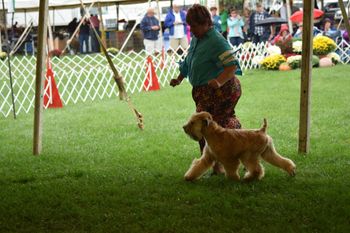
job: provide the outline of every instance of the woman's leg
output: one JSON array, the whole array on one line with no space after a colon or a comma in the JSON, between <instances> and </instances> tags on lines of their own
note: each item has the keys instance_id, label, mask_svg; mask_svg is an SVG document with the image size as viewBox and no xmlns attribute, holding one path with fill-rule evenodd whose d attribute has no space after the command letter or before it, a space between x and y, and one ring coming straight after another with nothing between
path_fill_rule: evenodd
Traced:
<instances>
[{"instance_id":1,"label":"woman's leg","mask_svg":"<svg viewBox=\"0 0 350 233\"><path fill-rule=\"evenodd\" d=\"M234 37L229 37L229 41L231 45L231 46L235 46L235 41Z\"/></svg>"},{"instance_id":2,"label":"woman's leg","mask_svg":"<svg viewBox=\"0 0 350 233\"><path fill-rule=\"evenodd\" d=\"M83 54L84 50L82 49L84 48L83 44L84 40L83 39L83 35L79 35L79 49L81 54Z\"/></svg>"}]
</instances>

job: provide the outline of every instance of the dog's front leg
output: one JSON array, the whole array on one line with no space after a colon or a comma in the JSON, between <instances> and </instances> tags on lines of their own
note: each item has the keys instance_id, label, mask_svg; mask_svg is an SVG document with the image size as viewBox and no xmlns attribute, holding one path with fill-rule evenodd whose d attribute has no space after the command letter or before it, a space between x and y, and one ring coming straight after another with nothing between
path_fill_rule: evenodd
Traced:
<instances>
[{"instance_id":1,"label":"dog's front leg","mask_svg":"<svg viewBox=\"0 0 350 233\"><path fill-rule=\"evenodd\" d=\"M186 181L191 181L195 180L199 178L212 166L214 162L209 154L208 150L204 149L204 151L202 157L199 159L194 159L191 166L187 172L186 172L184 177Z\"/></svg>"},{"instance_id":2,"label":"dog's front leg","mask_svg":"<svg viewBox=\"0 0 350 233\"><path fill-rule=\"evenodd\" d=\"M223 163L225 170L226 173L226 177L232 180L236 181L240 181L240 177L238 171L240 163L241 162L237 159L227 162Z\"/></svg>"}]
</instances>

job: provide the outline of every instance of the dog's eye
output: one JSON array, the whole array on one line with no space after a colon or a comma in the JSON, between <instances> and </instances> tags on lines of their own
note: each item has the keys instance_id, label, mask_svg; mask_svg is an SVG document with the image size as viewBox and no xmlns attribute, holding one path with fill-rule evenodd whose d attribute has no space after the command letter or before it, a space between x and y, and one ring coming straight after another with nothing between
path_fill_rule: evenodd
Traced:
<instances>
[{"instance_id":1,"label":"dog's eye","mask_svg":"<svg viewBox=\"0 0 350 233\"><path fill-rule=\"evenodd\" d=\"M194 124L191 120L190 124L193 125Z\"/></svg>"}]
</instances>

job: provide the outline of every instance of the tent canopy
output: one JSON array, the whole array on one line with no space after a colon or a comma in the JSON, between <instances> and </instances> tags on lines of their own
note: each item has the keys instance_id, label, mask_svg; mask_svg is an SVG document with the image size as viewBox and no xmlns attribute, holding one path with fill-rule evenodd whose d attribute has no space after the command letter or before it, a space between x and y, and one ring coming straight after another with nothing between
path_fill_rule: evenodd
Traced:
<instances>
[{"instance_id":1,"label":"tent canopy","mask_svg":"<svg viewBox=\"0 0 350 233\"><path fill-rule=\"evenodd\" d=\"M15 3L15 11L17 12L21 12L38 11L39 9L39 0L16 0ZM49 8L52 9L60 9L77 8L81 6L80 1L78 0L48 0L49 2ZM95 6L102 5L100 6L105 6L114 5L117 3L125 4L138 3L147 2L147 0L95 0L97 1L91 0L83 0L84 4L90 5L93 2L95 2ZM9 8L8 7L8 1L5 1L5 9Z\"/></svg>"}]
</instances>

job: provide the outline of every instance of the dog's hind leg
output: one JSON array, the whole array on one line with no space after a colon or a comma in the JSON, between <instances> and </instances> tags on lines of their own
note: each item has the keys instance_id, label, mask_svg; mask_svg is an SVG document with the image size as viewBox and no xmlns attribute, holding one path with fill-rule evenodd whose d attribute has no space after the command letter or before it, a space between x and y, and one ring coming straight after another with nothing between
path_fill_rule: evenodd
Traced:
<instances>
[{"instance_id":1,"label":"dog's hind leg","mask_svg":"<svg viewBox=\"0 0 350 233\"><path fill-rule=\"evenodd\" d=\"M260 164L259 159L257 155L253 155L251 152L247 152L247 153L240 157L241 161L246 168L247 170L244 176L244 181L251 181L256 179L261 180L264 176L264 169L262 165Z\"/></svg>"},{"instance_id":2,"label":"dog's hind leg","mask_svg":"<svg viewBox=\"0 0 350 233\"><path fill-rule=\"evenodd\" d=\"M191 166L187 172L185 174L184 179L188 181L192 181L197 179L201 177L207 170L213 166L214 161L208 149L205 146L202 157L199 159L194 159Z\"/></svg>"},{"instance_id":3,"label":"dog's hind leg","mask_svg":"<svg viewBox=\"0 0 350 233\"><path fill-rule=\"evenodd\" d=\"M275 149L274 145L273 144L272 138L268 136L268 142L267 146L265 150L261 155L262 158L267 162L286 171L289 175L294 176L295 176L295 172L296 166L293 161L280 155Z\"/></svg>"}]
</instances>

